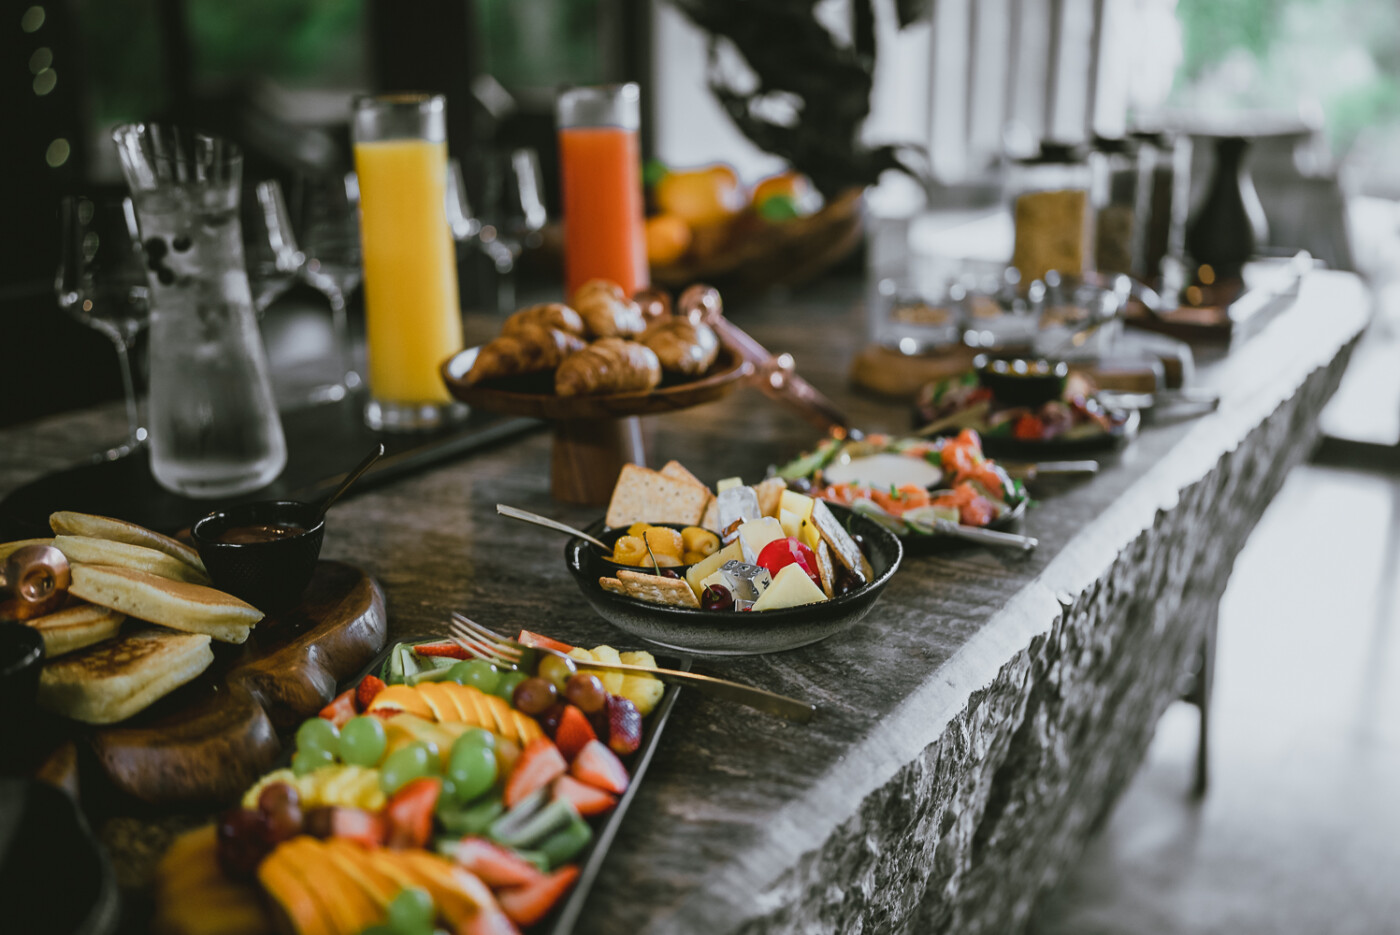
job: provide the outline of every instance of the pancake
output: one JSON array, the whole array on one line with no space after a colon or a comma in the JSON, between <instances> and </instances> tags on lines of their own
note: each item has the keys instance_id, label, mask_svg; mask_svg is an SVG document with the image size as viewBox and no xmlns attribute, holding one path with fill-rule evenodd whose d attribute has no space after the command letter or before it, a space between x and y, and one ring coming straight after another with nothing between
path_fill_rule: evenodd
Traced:
<instances>
[{"instance_id":1,"label":"pancake","mask_svg":"<svg viewBox=\"0 0 1400 935\"><path fill-rule=\"evenodd\" d=\"M24 622L28 625L38 630L43 638L46 658L51 659L116 636L126 616L117 611L87 603L80 603Z\"/></svg>"},{"instance_id":2,"label":"pancake","mask_svg":"<svg viewBox=\"0 0 1400 935\"><path fill-rule=\"evenodd\" d=\"M206 634L223 642L244 643L251 628L265 615L254 607L228 594L205 586L175 581L145 572L103 565L75 564L72 568L72 582L68 593L92 603L118 610L132 617L187 632Z\"/></svg>"},{"instance_id":3,"label":"pancake","mask_svg":"<svg viewBox=\"0 0 1400 935\"><path fill-rule=\"evenodd\" d=\"M52 545L52 539L23 539L4 543L0 543L0 563L5 560L16 551L21 548L32 545Z\"/></svg>"},{"instance_id":4,"label":"pancake","mask_svg":"<svg viewBox=\"0 0 1400 935\"><path fill-rule=\"evenodd\" d=\"M113 518L67 511L51 513L50 526L56 534L93 537L147 548L162 552L183 562L203 574L208 574L196 550L173 539L132 523Z\"/></svg>"},{"instance_id":5,"label":"pancake","mask_svg":"<svg viewBox=\"0 0 1400 935\"><path fill-rule=\"evenodd\" d=\"M203 672L213 661L209 635L180 633L153 627L103 642L43 665L37 699L42 707L61 715L92 724L109 724L128 718Z\"/></svg>"},{"instance_id":6,"label":"pancake","mask_svg":"<svg viewBox=\"0 0 1400 935\"><path fill-rule=\"evenodd\" d=\"M179 581L204 585L211 584L209 577L188 564L161 551L124 542L85 536L56 535L51 543L73 563L98 564L132 569Z\"/></svg>"}]
</instances>

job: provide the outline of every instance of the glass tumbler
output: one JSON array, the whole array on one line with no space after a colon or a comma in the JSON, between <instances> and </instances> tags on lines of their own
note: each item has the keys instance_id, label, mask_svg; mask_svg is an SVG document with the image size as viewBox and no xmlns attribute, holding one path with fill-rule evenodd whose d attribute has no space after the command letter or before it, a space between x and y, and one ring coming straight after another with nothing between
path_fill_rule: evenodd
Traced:
<instances>
[{"instance_id":1,"label":"glass tumbler","mask_svg":"<svg viewBox=\"0 0 1400 935\"><path fill-rule=\"evenodd\" d=\"M374 429L410 431L432 429L467 415L466 407L452 400L438 371L442 363L464 346L454 249L447 209L447 161L445 97L438 95L405 94L357 98L352 133L360 202L369 387L366 421Z\"/></svg>"},{"instance_id":2,"label":"glass tumbler","mask_svg":"<svg viewBox=\"0 0 1400 935\"><path fill-rule=\"evenodd\" d=\"M628 296L648 287L650 282L645 248L643 199L639 151L640 101L638 85L632 84L578 87L564 90L557 100L563 211L566 294L571 298L580 285L591 279L600 278L617 282Z\"/></svg>"},{"instance_id":3,"label":"glass tumbler","mask_svg":"<svg viewBox=\"0 0 1400 935\"><path fill-rule=\"evenodd\" d=\"M287 462L287 449L269 380L267 360L255 318L243 250L238 212L242 160L241 151L225 140L162 124L133 124L117 127L112 134L137 212L150 286L149 435L152 474L163 487L195 499L231 497L257 490L278 477Z\"/></svg>"}]
</instances>

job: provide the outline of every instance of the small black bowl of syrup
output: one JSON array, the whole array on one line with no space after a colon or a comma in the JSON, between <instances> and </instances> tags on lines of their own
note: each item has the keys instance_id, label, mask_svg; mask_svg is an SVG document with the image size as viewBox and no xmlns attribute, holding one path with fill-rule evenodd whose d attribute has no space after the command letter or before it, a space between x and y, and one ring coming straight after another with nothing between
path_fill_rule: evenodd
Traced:
<instances>
[{"instance_id":1,"label":"small black bowl of syrup","mask_svg":"<svg viewBox=\"0 0 1400 935\"><path fill-rule=\"evenodd\" d=\"M215 586L251 604L267 614L292 607L298 602L313 574L323 541L325 524L316 505L293 501L264 501L241 505L209 514L195 523L191 531L197 548Z\"/></svg>"}]
</instances>

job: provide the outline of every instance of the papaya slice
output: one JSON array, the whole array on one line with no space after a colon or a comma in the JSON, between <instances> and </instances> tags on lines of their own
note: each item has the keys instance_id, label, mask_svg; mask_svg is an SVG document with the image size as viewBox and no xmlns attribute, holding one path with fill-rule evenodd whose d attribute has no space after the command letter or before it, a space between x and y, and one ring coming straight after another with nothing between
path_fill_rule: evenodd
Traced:
<instances>
[{"instance_id":1,"label":"papaya slice","mask_svg":"<svg viewBox=\"0 0 1400 935\"><path fill-rule=\"evenodd\" d=\"M304 836L293 839L280 847L292 861L292 869L321 901L336 926L336 930L344 935L356 935L370 925L383 918L383 913L353 877L347 874L331 861L322 842Z\"/></svg>"},{"instance_id":2,"label":"papaya slice","mask_svg":"<svg viewBox=\"0 0 1400 935\"><path fill-rule=\"evenodd\" d=\"M426 682L416 687L433 712L434 719L439 722L455 722L459 720L459 710L453 700L450 692L441 684L430 682Z\"/></svg>"},{"instance_id":3,"label":"papaya slice","mask_svg":"<svg viewBox=\"0 0 1400 935\"><path fill-rule=\"evenodd\" d=\"M438 683L451 699L457 714L457 721L467 723L472 721L475 709L465 697L464 686L454 682Z\"/></svg>"},{"instance_id":4,"label":"papaya slice","mask_svg":"<svg viewBox=\"0 0 1400 935\"><path fill-rule=\"evenodd\" d=\"M405 685L390 685L377 694L367 710L371 713L388 709L397 710L427 719L434 719L432 710L417 688Z\"/></svg>"},{"instance_id":5,"label":"papaya slice","mask_svg":"<svg viewBox=\"0 0 1400 935\"><path fill-rule=\"evenodd\" d=\"M298 935L337 935L339 930L320 901L307 886L300 875L295 872L292 866L295 862L278 847L258 866L257 877L263 888L284 912Z\"/></svg>"},{"instance_id":6,"label":"papaya slice","mask_svg":"<svg viewBox=\"0 0 1400 935\"><path fill-rule=\"evenodd\" d=\"M402 887L397 881L377 867L369 851L354 842L343 839L331 839L326 842L328 858L358 883L381 910L385 910Z\"/></svg>"}]
</instances>

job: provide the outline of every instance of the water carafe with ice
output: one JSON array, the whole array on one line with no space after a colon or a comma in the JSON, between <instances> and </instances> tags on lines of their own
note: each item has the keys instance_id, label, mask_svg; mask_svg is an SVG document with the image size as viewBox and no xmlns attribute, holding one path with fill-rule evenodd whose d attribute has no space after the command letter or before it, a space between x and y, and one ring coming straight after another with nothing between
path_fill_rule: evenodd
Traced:
<instances>
[{"instance_id":1,"label":"water carafe with ice","mask_svg":"<svg viewBox=\"0 0 1400 935\"><path fill-rule=\"evenodd\" d=\"M147 264L151 298L149 438L152 471L159 484L177 493L202 499L235 496L261 488L280 475L287 458L285 440L271 390L266 356L256 322L244 260L238 211L242 158L238 148L226 141L161 124L131 124L113 130L124 174L134 197Z\"/></svg>"}]
</instances>

